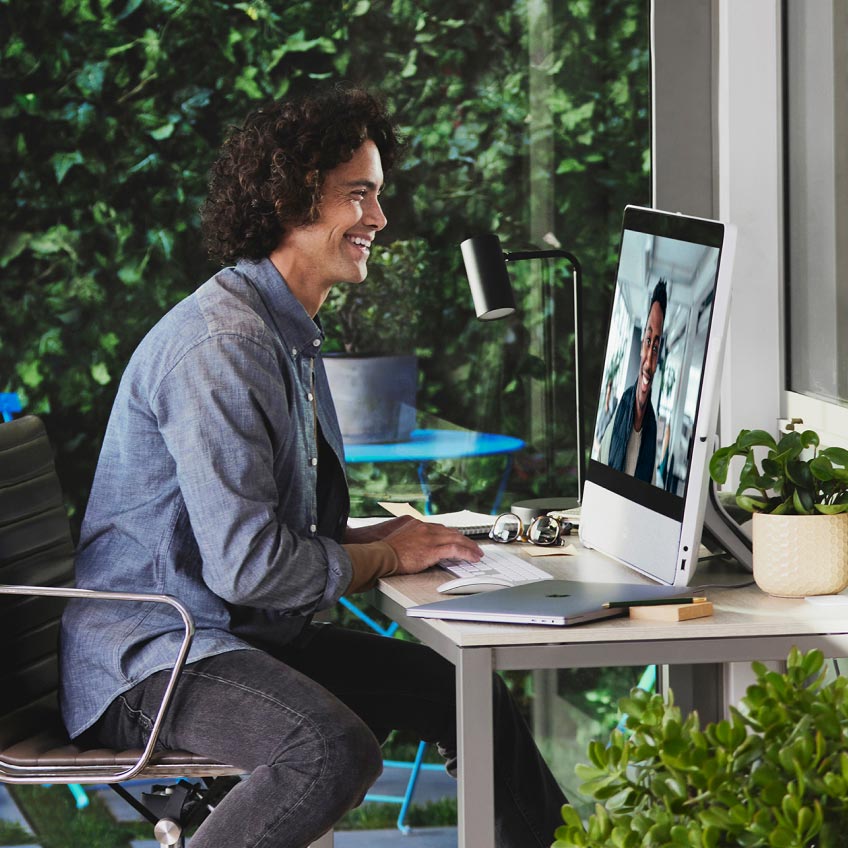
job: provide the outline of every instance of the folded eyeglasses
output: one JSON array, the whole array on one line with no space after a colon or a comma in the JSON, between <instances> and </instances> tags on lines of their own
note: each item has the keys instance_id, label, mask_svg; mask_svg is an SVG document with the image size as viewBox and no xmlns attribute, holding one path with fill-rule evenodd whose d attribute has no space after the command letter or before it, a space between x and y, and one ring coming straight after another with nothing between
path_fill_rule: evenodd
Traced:
<instances>
[{"instance_id":1,"label":"folded eyeglasses","mask_svg":"<svg viewBox=\"0 0 848 848\"><path fill-rule=\"evenodd\" d=\"M490 539L500 543L509 543L515 541L523 541L542 546L552 546L565 544L565 537L571 534L573 527L571 523L552 514L541 515L533 519L525 534L523 523L515 513L503 513L496 517L488 534Z\"/></svg>"}]
</instances>

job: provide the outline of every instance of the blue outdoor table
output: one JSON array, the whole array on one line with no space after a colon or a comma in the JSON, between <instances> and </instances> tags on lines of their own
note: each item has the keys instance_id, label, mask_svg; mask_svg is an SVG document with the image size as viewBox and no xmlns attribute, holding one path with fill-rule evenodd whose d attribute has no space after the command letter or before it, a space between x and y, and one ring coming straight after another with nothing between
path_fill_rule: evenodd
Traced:
<instances>
[{"instance_id":1,"label":"blue outdoor table","mask_svg":"<svg viewBox=\"0 0 848 848\"><path fill-rule=\"evenodd\" d=\"M22 409L20 401L16 393L0 393L0 417L4 421L11 421L14 413L20 413Z\"/></svg>"},{"instance_id":2,"label":"blue outdoor table","mask_svg":"<svg viewBox=\"0 0 848 848\"><path fill-rule=\"evenodd\" d=\"M431 461L467 457L503 455L507 458L492 510L493 514L497 512L512 466L512 455L526 445L523 440L511 436L462 430L418 429L412 431L409 440L401 442L366 444L345 444L345 458L348 463L413 461L418 463L418 475L425 498L425 513L430 514L432 505L430 488L426 475L426 464Z\"/></svg>"}]
</instances>

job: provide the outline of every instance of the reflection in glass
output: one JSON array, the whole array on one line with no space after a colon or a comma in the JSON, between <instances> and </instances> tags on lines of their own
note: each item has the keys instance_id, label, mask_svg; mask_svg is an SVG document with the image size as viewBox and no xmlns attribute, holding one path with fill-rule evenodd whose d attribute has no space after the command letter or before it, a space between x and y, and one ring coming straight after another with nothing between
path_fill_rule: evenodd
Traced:
<instances>
[{"instance_id":1,"label":"reflection in glass","mask_svg":"<svg viewBox=\"0 0 848 848\"><path fill-rule=\"evenodd\" d=\"M848 11L844 2L818 0L814 3L786 3L786 113L787 198L786 209L788 358L787 367L788 389L822 400L848 402L848 192Z\"/></svg>"}]
</instances>

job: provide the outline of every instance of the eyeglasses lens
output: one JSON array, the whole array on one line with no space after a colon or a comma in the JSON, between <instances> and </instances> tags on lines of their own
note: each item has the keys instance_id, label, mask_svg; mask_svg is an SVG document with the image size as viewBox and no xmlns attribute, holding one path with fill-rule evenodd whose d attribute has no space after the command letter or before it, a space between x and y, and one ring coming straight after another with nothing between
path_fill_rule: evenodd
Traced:
<instances>
[{"instance_id":1,"label":"eyeglasses lens","mask_svg":"<svg viewBox=\"0 0 848 848\"><path fill-rule=\"evenodd\" d=\"M528 530L528 539L531 543L542 546L548 546L556 544L559 540L560 532L559 522L553 517L547 515L543 515L536 518L531 524Z\"/></svg>"},{"instance_id":2,"label":"eyeglasses lens","mask_svg":"<svg viewBox=\"0 0 848 848\"><path fill-rule=\"evenodd\" d=\"M511 513L507 513L498 516L495 520L489 534L490 538L496 541L504 543L512 542L520 536L522 529L522 525L520 519L515 515Z\"/></svg>"}]
</instances>

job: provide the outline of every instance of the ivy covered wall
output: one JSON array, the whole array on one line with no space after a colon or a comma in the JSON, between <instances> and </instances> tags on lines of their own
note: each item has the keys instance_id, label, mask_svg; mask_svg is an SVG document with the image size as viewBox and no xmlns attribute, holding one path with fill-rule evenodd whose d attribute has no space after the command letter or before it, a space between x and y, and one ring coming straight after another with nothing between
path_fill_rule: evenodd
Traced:
<instances>
[{"instance_id":1,"label":"ivy covered wall","mask_svg":"<svg viewBox=\"0 0 848 848\"><path fill-rule=\"evenodd\" d=\"M538 330L537 274L517 274L515 282L525 314L491 327L474 322L457 246L466 235L495 230L509 249L538 244L548 235L579 255L585 267L587 336L596 339L606 325L621 211L626 202L648 202L649 77L647 0L509 0L437 2L433 0L341 0L306 2L191 0L0 0L0 170L3 180L0 244L0 391L19 391L28 411L44 415L75 520L81 515L117 382L133 348L162 313L216 271L202 251L198 212L208 171L226 129L262 102L325 80L345 79L381 91L401 121L409 153L392 177L383 202L390 224L381 236L368 282L355 293L341 288L322 316L339 350L351 335L332 310L355 321L361 345L413 349L422 359L420 410L458 425L510 433L529 440L527 455L518 458L512 486L529 496L538 488L531 396L544 368L532 336ZM573 466L568 311L556 351L558 401L562 406L556 446L564 467ZM586 364L587 410L594 407L603 352L589 348Z\"/></svg>"}]
</instances>

